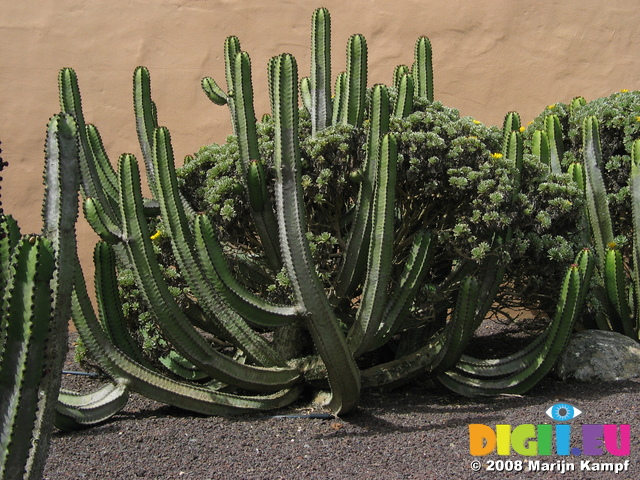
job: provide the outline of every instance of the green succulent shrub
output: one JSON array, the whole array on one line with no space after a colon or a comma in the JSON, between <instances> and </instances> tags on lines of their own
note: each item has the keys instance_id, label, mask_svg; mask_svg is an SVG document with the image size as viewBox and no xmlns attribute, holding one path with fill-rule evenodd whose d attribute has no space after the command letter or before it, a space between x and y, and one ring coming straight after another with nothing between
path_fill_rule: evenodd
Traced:
<instances>
[{"instance_id":1,"label":"green succulent shrub","mask_svg":"<svg viewBox=\"0 0 640 480\"><path fill-rule=\"evenodd\" d=\"M586 118L594 117L598 120L603 162L601 170L605 184L609 206L616 236L615 241L627 257L630 255L630 244L633 234L629 188L629 177L631 169L630 155L633 142L640 137L640 91L629 91L623 90L606 97L599 98L588 102L583 101L572 104L558 103L549 106L528 125L524 133L525 143L530 140L533 132L544 128L544 119L550 115L555 115L559 118L562 128L564 153L562 164L565 171L574 163L583 163L583 123Z\"/></svg>"},{"instance_id":2,"label":"green succulent shrub","mask_svg":"<svg viewBox=\"0 0 640 480\"><path fill-rule=\"evenodd\" d=\"M521 177L521 193L513 194L517 165L502 155L503 131L498 127L485 125L470 117L461 117L457 110L423 98L415 101L412 112L405 117L391 118L390 131L397 134L399 154L396 196L397 210L395 259L399 269L407 254L411 237L417 229L426 228L436 232L440 249L433 268L437 281L424 285L414 315L424 318L436 298L450 298L452 286L443 282L453 263L462 257L480 262L487 255L500 255L500 261L507 266L507 283L494 310L517 307L549 309L554 302L554 283L581 248L572 237L579 218L581 193L568 175L554 175L532 155L525 155ZM312 136L308 112L301 107L300 114L305 208L310 215L308 238L322 277L330 284L340 267L338 252L344 249L344 222L358 191L359 167L365 154L367 119L362 129L347 125L331 126ZM205 145L178 169L181 191L197 209L210 215L219 229L218 234L230 244L243 246L248 254L260 256L260 252L244 190L237 187L242 184L240 161L235 136L230 136L225 144ZM261 156L265 160L269 186L274 178L272 120L267 116L257 126ZM264 285L264 293L282 301L287 297L286 279L279 276L280 283ZM510 241L496 249L495 237L510 226L513 233Z\"/></svg>"}]
</instances>

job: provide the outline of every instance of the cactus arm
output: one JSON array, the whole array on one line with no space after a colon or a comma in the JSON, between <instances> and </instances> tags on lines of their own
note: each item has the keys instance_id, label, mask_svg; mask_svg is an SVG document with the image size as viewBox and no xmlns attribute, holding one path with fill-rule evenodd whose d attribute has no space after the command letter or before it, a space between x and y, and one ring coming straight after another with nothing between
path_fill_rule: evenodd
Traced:
<instances>
[{"instance_id":1,"label":"cactus arm","mask_svg":"<svg viewBox=\"0 0 640 480\"><path fill-rule=\"evenodd\" d=\"M531 150L532 154L538 157L541 162L549 166L551 162L551 154L550 150L548 137L546 131L541 130L537 130L532 134L531 146Z\"/></svg>"},{"instance_id":2,"label":"cactus arm","mask_svg":"<svg viewBox=\"0 0 640 480\"><path fill-rule=\"evenodd\" d=\"M0 259L1 265L0 274L0 291L4 291L10 278L10 271L9 267L11 258L11 253L19 243L21 237L19 228L17 223L13 217L0 213ZM2 160L0 158L0 165L2 164Z\"/></svg>"},{"instance_id":3,"label":"cactus arm","mask_svg":"<svg viewBox=\"0 0 640 480\"><path fill-rule=\"evenodd\" d=\"M355 217L350 232L343 264L339 273L336 287L336 291L339 296L348 297L352 295L360 283L364 273L368 256L371 227L371 210L373 202L376 175L378 168L380 141L389 130L389 98L387 88L383 85L376 85L373 89L372 96L371 119L367 142L367 155L357 200Z\"/></svg>"},{"instance_id":4,"label":"cactus arm","mask_svg":"<svg viewBox=\"0 0 640 480\"><path fill-rule=\"evenodd\" d=\"M481 271L478 275L480 282L479 298L477 303L475 324L476 328L480 326L495 301L495 297L502 283L506 269L505 265L500 265L498 255L494 254L489 256L484 260ZM510 237L510 227L508 230L507 237Z\"/></svg>"},{"instance_id":5,"label":"cactus arm","mask_svg":"<svg viewBox=\"0 0 640 480\"><path fill-rule=\"evenodd\" d=\"M337 76L335 82L335 92L332 105L332 125L340 124L345 114L346 107L347 79L348 77L346 72L340 72Z\"/></svg>"},{"instance_id":6,"label":"cactus arm","mask_svg":"<svg viewBox=\"0 0 640 480\"><path fill-rule=\"evenodd\" d=\"M115 205L118 197L117 188L117 176L111 164L105 149L98 129L93 124L86 124L86 134L91 152L91 158L95 159L96 171L98 176L100 188L104 190L111 203Z\"/></svg>"},{"instance_id":7,"label":"cactus arm","mask_svg":"<svg viewBox=\"0 0 640 480\"><path fill-rule=\"evenodd\" d=\"M615 246L607 247L604 265L604 282L610 306L609 311L609 320L613 330L633 338L637 338L637 331L632 323L631 314L627 297L626 284L626 280L621 252Z\"/></svg>"},{"instance_id":8,"label":"cactus arm","mask_svg":"<svg viewBox=\"0 0 640 480\"><path fill-rule=\"evenodd\" d=\"M257 363L264 366L286 366L285 362L262 337L251 329L235 310L230 308L211 285L195 252L195 240L185 213L179 200L179 193L169 132L166 128L157 128L154 137L154 168L157 174L156 192L158 192L162 216L165 220L174 253L182 272L202 306L221 331L225 332L225 337L235 345L244 351Z\"/></svg>"},{"instance_id":9,"label":"cactus arm","mask_svg":"<svg viewBox=\"0 0 640 480\"><path fill-rule=\"evenodd\" d=\"M398 65L394 68L393 77L393 85L397 92L400 88L403 75L409 75L413 76L411 71L407 65ZM415 87L415 78L413 83ZM414 89L414 96L415 94L415 88Z\"/></svg>"},{"instance_id":10,"label":"cactus arm","mask_svg":"<svg viewBox=\"0 0 640 480\"><path fill-rule=\"evenodd\" d=\"M183 379L193 381L200 381L211 378L207 374L199 369L186 359L176 352L172 350L169 354L159 358L159 361L173 374Z\"/></svg>"},{"instance_id":11,"label":"cactus arm","mask_svg":"<svg viewBox=\"0 0 640 480\"><path fill-rule=\"evenodd\" d=\"M194 234L196 238L197 253L200 257L200 261L209 280L214 284L217 291L231 307L251 323L262 326L273 327L287 325L299 318L295 307L289 306L274 305L251 292L236 280L229 268L221 246L215 237L214 230L208 218L204 216L198 216L194 228Z\"/></svg>"},{"instance_id":12,"label":"cactus arm","mask_svg":"<svg viewBox=\"0 0 640 480\"><path fill-rule=\"evenodd\" d=\"M251 65L249 55L245 52L239 52L231 59L233 72L233 96L229 99L233 101L234 131L238 138L238 145L240 152L240 156L244 169L246 170L251 160L260 158L256 129L256 120L253 102L253 90L251 80Z\"/></svg>"},{"instance_id":13,"label":"cactus arm","mask_svg":"<svg viewBox=\"0 0 640 480\"><path fill-rule=\"evenodd\" d=\"M124 408L129 398L129 392L125 382L108 384L94 392L84 395L68 390L61 390L56 407L56 413L55 426L62 431L70 431L98 424L110 418Z\"/></svg>"},{"instance_id":14,"label":"cactus arm","mask_svg":"<svg viewBox=\"0 0 640 480\"><path fill-rule=\"evenodd\" d=\"M87 127L84 118L77 76L74 70L70 68L64 68L59 73L58 79L60 103L62 111L73 116L76 123L79 140L79 157L80 179L82 191L85 196L96 198L103 206L108 216L115 222L117 215L117 198L109 197L101 184L102 175L98 170L99 163L94 157L89 140Z\"/></svg>"},{"instance_id":15,"label":"cactus arm","mask_svg":"<svg viewBox=\"0 0 640 480\"><path fill-rule=\"evenodd\" d=\"M44 450L45 454L49 443L61 379L57 373L62 370L68 346L67 339L68 324L71 313L71 297L75 266L72 260L76 255L76 239L75 226L78 214L79 166L78 124L71 115L62 113L53 117L49 122L45 147L46 162L44 175L45 191L42 211L43 225L42 234L51 240L55 255L56 267L50 287L53 300L53 314L49 326L49 337L45 349L45 372L53 372L40 389L38 400L38 415L32 440L37 450ZM43 470L46 455L32 454L26 470L33 476L39 476Z\"/></svg>"},{"instance_id":16,"label":"cactus arm","mask_svg":"<svg viewBox=\"0 0 640 480\"><path fill-rule=\"evenodd\" d=\"M311 116L313 111L312 101L311 86L311 81L309 77L303 77L300 81L300 93L301 99L305 108Z\"/></svg>"},{"instance_id":17,"label":"cactus arm","mask_svg":"<svg viewBox=\"0 0 640 480\"><path fill-rule=\"evenodd\" d=\"M201 86L203 90L207 96L211 101L217 105L222 106L227 104L227 95L222 89L215 81L212 77L204 77L201 81Z\"/></svg>"},{"instance_id":18,"label":"cactus arm","mask_svg":"<svg viewBox=\"0 0 640 480\"><path fill-rule=\"evenodd\" d=\"M504 157L514 161L516 169L516 175L514 182L513 198L515 198L520 191L521 181L521 175L523 164L523 142L521 133L518 131L511 131L506 137L506 141L504 147Z\"/></svg>"},{"instance_id":19,"label":"cactus arm","mask_svg":"<svg viewBox=\"0 0 640 480\"><path fill-rule=\"evenodd\" d=\"M406 117L413 110L414 88L414 78L409 74L403 74L399 82L398 89L397 98L393 114L395 117L402 118Z\"/></svg>"},{"instance_id":20,"label":"cactus arm","mask_svg":"<svg viewBox=\"0 0 640 480\"><path fill-rule=\"evenodd\" d=\"M139 143L146 168L149 184L156 198L153 182L155 175L153 168L152 155L153 133L158 124L156 112L151 97L150 75L148 69L142 66L138 66L134 71L133 78L133 98L136 129Z\"/></svg>"},{"instance_id":21,"label":"cactus arm","mask_svg":"<svg viewBox=\"0 0 640 480\"><path fill-rule=\"evenodd\" d=\"M585 180L584 167L581 163L575 162L568 167L567 172L583 193L585 189Z\"/></svg>"},{"instance_id":22,"label":"cactus arm","mask_svg":"<svg viewBox=\"0 0 640 480\"><path fill-rule=\"evenodd\" d=\"M154 254L147 225L142 213L142 201L138 169L134 157L124 154L120 159L119 166L121 201L121 214L123 222L123 233L127 239L125 243L132 265L136 281L147 301L155 307L154 312L163 333L178 352L201 369L213 377L226 383L256 390L287 388L298 381L298 373L284 367L271 369L240 364L211 347L207 341L193 327L173 298L161 275Z\"/></svg>"},{"instance_id":23,"label":"cactus arm","mask_svg":"<svg viewBox=\"0 0 640 480\"><path fill-rule=\"evenodd\" d=\"M279 391L273 394L260 396L238 395L213 391L207 388L172 379L144 367L133 361L125 355L110 342L96 317L86 291L84 280L80 272L76 279L73 297L73 319L79 333L87 349L105 371L113 378L121 378L131 390L157 401L207 415L222 415L243 413L251 409L265 410L285 406L297 399L300 393L300 388L296 386L292 388Z\"/></svg>"},{"instance_id":24,"label":"cactus arm","mask_svg":"<svg viewBox=\"0 0 640 480\"><path fill-rule=\"evenodd\" d=\"M563 282L556 314L544 333L522 351L508 357L507 362L499 359L483 360L464 358L460 362L465 368L457 367L439 376L440 382L455 392L465 395L477 395L503 393L521 394L529 390L552 369L570 336L576 319L583 305L585 290L589 284L593 261L590 252L584 251L578 254L586 256L586 260L577 259L578 263L574 264L568 269Z\"/></svg>"},{"instance_id":25,"label":"cactus arm","mask_svg":"<svg viewBox=\"0 0 640 480\"><path fill-rule=\"evenodd\" d=\"M262 200L258 203L250 201L251 213L268 262L274 270L281 270L282 264L278 240L277 224L271 200L267 193L264 171L256 179L255 172L256 167L263 167L259 160L260 156L256 130L256 120L253 102L253 90L251 80L251 67L249 55L245 52L239 52L229 61L233 62L233 94L228 101L233 120L234 130L237 137L241 161L250 200L259 194Z\"/></svg>"},{"instance_id":26,"label":"cactus arm","mask_svg":"<svg viewBox=\"0 0 640 480\"><path fill-rule=\"evenodd\" d=\"M347 340L348 344L356 358L366 351L382 323L393 260L395 191L396 178L397 146L395 138L392 134L387 134L381 139L377 177L372 214L372 227L367 272L364 283L360 306L357 313L355 321L349 333Z\"/></svg>"},{"instance_id":27,"label":"cactus arm","mask_svg":"<svg viewBox=\"0 0 640 480\"><path fill-rule=\"evenodd\" d=\"M297 67L294 57L285 54L280 56L273 62L272 89L273 117L275 121L275 149L274 156L276 172L276 206L284 261L298 305L303 314L315 345L327 368L328 378L332 392L328 407L337 413L345 413L357 406L360 388L359 371L347 346L345 339L313 265L309 245L307 240L300 172L301 164L298 131L298 116Z\"/></svg>"},{"instance_id":28,"label":"cactus arm","mask_svg":"<svg viewBox=\"0 0 640 480\"><path fill-rule=\"evenodd\" d=\"M309 109L312 121L312 135L329 126L332 118L331 85L331 24L329 11L325 8L319 8L314 11L312 19L312 31L311 72L309 79L311 105Z\"/></svg>"},{"instance_id":29,"label":"cactus arm","mask_svg":"<svg viewBox=\"0 0 640 480\"><path fill-rule=\"evenodd\" d=\"M106 242L98 242L95 247L97 254L96 258L101 260L93 262L95 266L96 294L97 306L101 314L103 327L110 341L124 353L142 365L146 365L144 358L129 330L119 300L119 295L116 271L116 259L112 248Z\"/></svg>"},{"instance_id":30,"label":"cactus arm","mask_svg":"<svg viewBox=\"0 0 640 480\"><path fill-rule=\"evenodd\" d=\"M83 211L85 218L89 224L102 240L113 245L120 243L123 239L120 227L113 222L106 213L102 205L92 197L87 197L83 203Z\"/></svg>"},{"instance_id":31,"label":"cactus arm","mask_svg":"<svg viewBox=\"0 0 640 480\"><path fill-rule=\"evenodd\" d=\"M42 414L39 393L40 389L49 390L46 384L54 374L45 370L49 363L45 354L47 343L51 341L49 331L53 308L50 290L55 264L52 246L48 239L41 237L33 237L20 241L13 254L10 268L13 274L5 292L2 304L2 319L1 323L3 342L0 360L0 413L0 478L38 478L38 465L43 466L49 442L44 437L41 444L32 445L32 438L41 439L46 433L38 431L44 421L38 418Z\"/></svg>"},{"instance_id":32,"label":"cactus arm","mask_svg":"<svg viewBox=\"0 0 640 480\"><path fill-rule=\"evenodd\" d=\"M570 106L570 115L573 116L575 115L577 109L583 106L587 103L585 98L581 96L578 96L573 98L569 106Z\"/></svg>"},{"instance_id":33,"label":"cactus arm","mask_svg":"<svg viewBox=\"0 0 640 480\"><path fill-rule=\"evenodd\" d=\"M225 75L228 92L228 97L233 97L234 91L234 59L236 58L237 54L241 52L240 43L238 38L234 36L230 36L225 39L224 47L225 69Z\"/></svg>"},{"instance_id":34,"label":"cactus arm","mask_svg":"<svg viewBox=\"0 0 640 480\"><path fill-rule=\"evenodd\" d=\"M282 262L278 240L278 224L276 220L271 199L267 194L265 171L257 172L257 180L255 170L263 165L259 162L260 154L258 147L258 137L256 131L256 119L253 104L253 88L251 84L251 63L247 52L238 52L234 59L235 71L233 76L234 82L234 96L231 104L234 118L234 129L238 138L238 146L250 199L258 191L262 200L257 206L254 202L250 202L252 215L268 264L276 271L282 269Z\"/></svg>"},{"instance_id":35,"label":"cactus arm","mask_svg":"<svg viewBox=\"0 0 640 480\"><path fill-rule=\"evenodd\" d=\"M365 97L367 86L367 45L364 36L356 34L349 38L347 46L347 64L346 103L341 123L361 127L364 117L365 101Z\"/></svg>"},{"instance_id":36,"label":"cactus arm","mask_svg":"<svg viewBox=\"0 0 640 480\"><path fill-rule=\"evenodd\" d=\"M434 100L433 72L432 61L432 48L430 40L422 35L416 42L414 49L414 63L412 67L412 74L414 78L415 90L416 97L426 97L430 102Z\"/></svg>"},{"instance_id":37,"label":"cactus arm","mask_svg":"<svg viewBox=\"0 0 640 480\"><path fill-rule=\"evenodd\" d=\"M507 157L507 151L511 136L512 132L518 132L521 126L521 122L520 115L516 112L512 111L507 113L503 121L503 150L502 152L503 156Z\"/></svg>"},{"instance_id":38,"label":"cactus arm","mask_svg":"<svg viewBox=\"0 0 640 480\"><path fill-rule=\"evenodd\" d=\"M586 117L583 123L583 147L585 182L585 190L588 216L596 249L596 258L600 269L604 269L604 261L608 245L612 243L614 238L605 185L599 166L602 162L597 118L593 117Z\"/></svg>"},{"instance_id":39,"label":"cactus arm","mask_svg":"<svg viewBox=\"0 0 640 480\"><path fill-rule=\"evenodd\" d=\"M640 237L640 140L635 140L632 145L631 154L631 169L629 183L632 209L633 235L633 244L632 249L633 267L632 274L634 298L634 312L635 326L636 330L640 332Z\"/></svg>"},{"instance_id":40,"label":"cactus arm","mask_svg":"<svg viewBox=\"0 0 640 480\"><path fill-rule=\"evenodd\" d=\"M557 174L562 173L561 161L564 155L563 137L561 124L559 118L554 114L546 116L545 121L545 131L546 131L549 144L550 154L550 163L551 171Z\"/></svg>"},{"instance_id":41,"label":"cactus arm","mask_svg":"<svg viewBox=\"0 0 640 480\"><path fill-rule=\"evenodd\" d=\"M450 321L445 328L445 340L444 345L438 357L437 365L433 365L440 371L447 370L453 366L459 359L470 340L477 327L476 320L476 307L478 300L480 287L478 281L473 277L467 275L461 284L455 306L452 312Z\"/></svg>"},{"instance_id":42,"label":"cactus arm","mask_svg":"<svg viewBox=\"0 0 640 480\"><path fill-rule=\"evenodd\" d=\"M418 292L435 252L435 245L429 232L419 231L415 236L411 250L404 267L402 275L394 292L385 309L383 316L383 322L376 335L375 348L379 347L388 342L390 338L398 332Z\"/></svg>"},{"instance_id":43,"label":"cactus arm","mask_svg":"<svg viewBox=\"0 0 640 480\"><path fill-rule=\"evenodd\" d=\"M154 169L153 158L153 150L154 132L158 125L156 107L151 98L151 88L149 70L145 67L140 66L135 69L133 77L133 89L134 111L137 135L147 174L147 181L154 198L158 198L158 193L155 189L156 184L155 179L156 173ZM180 193L180 200L186 213L192 218L195 213L190 205ZM149 211L149 201L144 213L154 213Z\"/></svg>"}]
</instances>

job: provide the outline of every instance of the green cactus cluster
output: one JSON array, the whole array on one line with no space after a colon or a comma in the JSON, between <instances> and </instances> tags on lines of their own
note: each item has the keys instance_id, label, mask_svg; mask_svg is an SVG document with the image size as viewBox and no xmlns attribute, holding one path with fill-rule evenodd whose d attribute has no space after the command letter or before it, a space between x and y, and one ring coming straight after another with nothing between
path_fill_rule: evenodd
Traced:
<instances>
[{"instance_id":1,"label":"green cactus cluster","mask_svg":"<svg viewBox=\"0 0 640 480\"><path fill-rule=\"evenodd\" d=\"M576 245L593 244L596 256L597 272L587 298L588 310L581 323L581 328L597 328L616 331L638 340L636 269L636 236L635 211L640 208L635 197L634 168L640 125L639 93L625 90L588 102L582 97L576 97L568 104L559 103L549 106L534 120L524 133L530 140L531 152L541 158L550 158L550 154L545 152L550 125L554 125L557 149L556 156L560 159L561 171L570 175L583 192L584 201L581 224L573 241ZM552 152L554 147L546 147Z\"/></svg>"},{"instance_id":2,"label":"green cactus cluster","mask_svg":"<svg viewBox=\"0 0 640 480\"><path fill-rule=\"evenodd\" d=\"M392 86L367 86L367 43L360 34L348 39L346 70L338 75L332 92L330 81L330 18L327 9L317 9L312 20L312 63L310 76L299 80L296 59L287 53L272 58L267 67L271 113L258 124L254 110L250 58L233 36L224 45L226 90L209 76L202 80L203 91L215 104L228 106L235 134L226 146L206 147L177 174L168 129L159 126L146 67L134 70L134 109L140 148L152 199L142 198L140 167L134 155L122 154L114 170L95 127L84 122L76 73L66 67L59 74L61 109L76 120L84 215L101 238L95 249L97 312L89 301L80 269L76 265L72 310L73 319L87 351L114 380L114 386L87 398L70 397L61 412L83 401L109 413L120 406L128 389L166 403L211 415L282 407L298 399L305 385L330 391L325 407L339 415L356 408L363 388L401 383L417 375L433 372L449 387L466 394L527 390L549 371L576 319L590 274L588 254L582 252L567 274L555 320L535 344L512 357L489 362L503 367L476 372L474 359L461 357L474 332L490 310L508 276L511 256L523 258L531 242L523 227L539 218L541 205L549 219L572 208L558 208L557 197L576 195L579 189L544 176L545 164L524 155L518 115L510 113L502 130L489 128L434 101L430 42L424 36L416 42L413 65L395 68ZM161 357L150 360L130 327L117 276L128 276L167 347ZM199 156L216 156L207 176L214 188L191 183ZM527 193L544 185L552 191L544 202L530 200ZM168 283L167 264L179 272ZM195 200L211 204L211 217L206 212ZM80 422L87 415L84 410L71 418Z\"/></svg>"}]
</instances>

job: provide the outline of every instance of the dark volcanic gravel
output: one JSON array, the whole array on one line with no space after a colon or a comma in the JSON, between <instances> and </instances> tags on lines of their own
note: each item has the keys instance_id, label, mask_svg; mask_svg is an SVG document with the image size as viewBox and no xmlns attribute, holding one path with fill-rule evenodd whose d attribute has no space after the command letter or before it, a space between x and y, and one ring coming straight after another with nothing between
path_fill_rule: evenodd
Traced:
<instances>
[{"instance_id":1,"label":"dark volcanic gravel","mask_svg":"<svg viewBox=\"0 0 640 480\"><path fill-rule=\"evenodd\" d=\"M196 480L219 479L481 479L485 478L640 479L640 434L638 402L640 398L640 382L593 383L561 382L548 377L525 396L506 396L469 399L451 394L427 381L419 381L392 391L364 391L359 410L342 418L273 418L275 414L306 414L304 403L283 411L226 418L195 415L133 395L125 409L105 424L77 432L54 434L44 478L49 480L70 479L187 479ZM630 456L544 456L526 457L522 455L473 457L469 452L469 424L509 425L555 423L544 412L557 402L566 402L581 410L582 414L570 422L572 429L572 447L581 446L582 424L631 424ZM590 467L597 463L621 463L629 459L629 468L621 472L580 470L582 460L591 460ZM529 471L529 460L545 465L574 465L575 471L559 472ZM76 377L65 380L66 384L92 381ZM481 461L481 471L473 472L471 463ZM486 471L495 460L494 466L512 471Z\"/></svg>"}]
</instances>

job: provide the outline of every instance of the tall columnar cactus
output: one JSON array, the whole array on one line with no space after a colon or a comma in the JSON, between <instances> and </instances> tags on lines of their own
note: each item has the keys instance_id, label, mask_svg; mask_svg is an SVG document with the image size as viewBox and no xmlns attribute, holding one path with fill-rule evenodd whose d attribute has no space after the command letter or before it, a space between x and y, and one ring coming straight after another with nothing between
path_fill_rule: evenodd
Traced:
<instances>
[{"instance_id":1,"label":"tall columnar cactus","mask_svg":"<svg viewBox=\"0 0 640 480\"><path fill-rule=\"evenodd\" d=\"M3 288L1 327L2 346L0 352L0 386L3 393L0 397L0 477L7 479L22 478L40 478L43 470L56 411L62 368L67 346L67 326L70 315L71 287L74 275L75 241L75 223L77 214L78 150L76 142L76 123L70 115L61 114L53 117L49 123L45 148L46 164L44 179L46 190L43 208L43 236L21 236L13 218L3 215L0 219L0 253L3 267L1 283Z\"/></svg>"}]
</instances>

